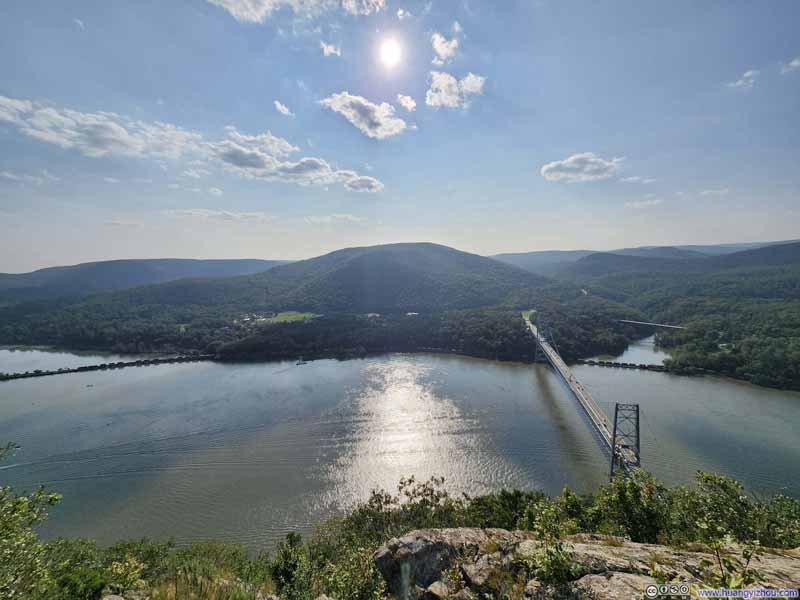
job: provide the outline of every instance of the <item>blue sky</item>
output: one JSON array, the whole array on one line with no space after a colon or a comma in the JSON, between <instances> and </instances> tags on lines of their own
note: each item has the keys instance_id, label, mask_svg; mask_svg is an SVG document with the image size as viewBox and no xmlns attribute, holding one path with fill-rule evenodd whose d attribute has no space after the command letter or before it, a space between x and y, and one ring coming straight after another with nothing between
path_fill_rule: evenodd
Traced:
<instances>
[{"instance_id":1,"label":"blue sky","mask_svg":"<svg viewBox=\"0 0 800 600\"><path fill-rule=\"evenodd\" d=\"M70 1L6 0L0 10L0 271L12 272L59 264L127 257L225 257L304 258L346 246L402 241L433 241L484 254L514 251L788 239L800 237L800 5L796 2L578 2L547 0L204 0ZM388 39L399 48L400 56L385 56Z\"/></svg>"}]
</instances>

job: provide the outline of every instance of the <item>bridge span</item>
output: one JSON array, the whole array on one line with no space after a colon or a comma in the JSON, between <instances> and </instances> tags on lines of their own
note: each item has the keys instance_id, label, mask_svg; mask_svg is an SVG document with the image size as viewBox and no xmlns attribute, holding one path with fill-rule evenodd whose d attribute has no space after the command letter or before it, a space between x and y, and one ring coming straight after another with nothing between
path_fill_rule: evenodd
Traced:
<instances>
[{"instance_id":1,"label":"bridge span","mask_svg":"<svg viewBox=\"0 0 800 600\"><path fill-rule=\"evenodd\" d=\"M592 427L603 449L612 458L615 454L621 465L626 471L639 466L639 458L630 448L617 444L616 453L614 449L614 433L610 421L588 391L575 377L571 370L548 341L531 321L528 314L524 314L523 318L549 363L567 385Z\"/></svg>"},{"instance_id":2,"label":"bridge span","mask_svg":"<svg viewBox=\"0 0 800 600\"><path fill-rule=\"evenodd\" d=\"M632 320L619 320L620 323L651 326L656 327L664 328L682 330L686 328L682 326L666 324L647 322L638 321Z\"/></svg>"}]
</instances>

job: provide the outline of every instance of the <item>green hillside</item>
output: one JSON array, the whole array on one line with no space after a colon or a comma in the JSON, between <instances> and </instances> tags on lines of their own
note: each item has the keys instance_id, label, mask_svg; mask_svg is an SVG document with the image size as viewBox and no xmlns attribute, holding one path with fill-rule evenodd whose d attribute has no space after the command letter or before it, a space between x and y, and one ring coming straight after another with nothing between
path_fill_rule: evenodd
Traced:
<instances>
[{"instance_id":1,"label":"green hillside","mask_svg":"<svg viewBox=\"0 0 800 600\"><path fill-rule=\"evenodd\" d=\"M262 272L285 262L281 261L246 259L215 260L173 259L130 259L85 263L69 266L46 268L28 273L14 274L0 274L0 304L6 303L67 297L87 296L101 291L122 289L151 284L156 284L186 278L229 277Z\"/></svg>"},{"instance_id":2,"label":"green hillside","mask_svg":"<svg viewBox=\"0 0 800 600\"><path fill-rule=\"evenodd\" d=\"M316 313L428 313L496 305L516 299L528 301L547 281L540 277L490 259L434 244L420 243L344 249L316 258L276 267L264 273L230 278L188 279L100 294L75 303L65 301L28 303L0 309L0 343L38 343L83 348L114 348L122 350L135 350L176 347L201 349L211 341L232 341L241 336L235 321L249 312L266 317L275 312L298 310Z\"/></svg>"}]
</instances>

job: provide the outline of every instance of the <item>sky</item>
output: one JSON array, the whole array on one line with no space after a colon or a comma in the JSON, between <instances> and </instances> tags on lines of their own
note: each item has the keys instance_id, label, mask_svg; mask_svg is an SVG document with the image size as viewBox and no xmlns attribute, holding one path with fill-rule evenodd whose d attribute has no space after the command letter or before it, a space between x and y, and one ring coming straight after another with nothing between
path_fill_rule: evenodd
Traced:
<instances>
[{"instance_id":1,"label":"sky","mask_svg":"<svg viewBox=\"0 0 800 600\"><path fill-rule=\"evenodd\" d=\"M300 259L345 247L394 242L431 241L482 254L551 249L608 249L631 246L780 240L800 237L800 3L791 0L766 2L504 0L74 0L5 0L0 7L0 271L16 272L93 260L166 257Z\"/></svg>"}]
</instances>

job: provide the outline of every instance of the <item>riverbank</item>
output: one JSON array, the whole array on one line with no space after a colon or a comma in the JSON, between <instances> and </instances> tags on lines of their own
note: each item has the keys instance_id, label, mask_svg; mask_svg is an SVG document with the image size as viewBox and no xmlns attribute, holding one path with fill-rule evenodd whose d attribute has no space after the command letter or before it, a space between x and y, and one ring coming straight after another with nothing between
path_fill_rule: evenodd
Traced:
<instances>
[{"instance_id":1,"label":"riverbank","mask_svg":"<svg viewBox=\"0 0 800 600\"><path fill-rule=\"evenodd\" d=\"M276 352L265 355L255 352L250 355L238 352L209 354L198 353L157 358L146 358L133 361L119 361L53 369L35 369L22 372L0 372L0 382L68 374L114 370L136 367L211 361L232 364L274 363L289 360L310 361L332 359L340 361L378 357L396 353L413 354L436 354L458 356L492 361L525 364L535 364L534 357L529 355L502 355L496 352L493 357L482 352L471 353L448 348L420 347L411 348L400 345L376 350L360 348L316 351L309 354L294 351ZM625 362L616 360L601 360L594 358L579 358L567 364L658 372L681 376L712 376L747 382L759 387L782 389L771 386L759 386L746 376L737 376L694 367ZM7 350L71 353L71 350L45 347L3 347ZM539 356L539 363L547 362Z\"/></svg>"},{"instance_id":2,"label":"riverbank","mask_svg":"<svg viewBox=\"0 0 800 600\"><path fill-rule=\"evenodd\" d=\"M6 373L0 372L0 381L8 381L38 377L43 377L76 373L82 373L96 371L104 371L128 368L181 363L200 362L215 359L214 355L197 354L193 355L176 356L165 358L142 359L128 362L122 361L83 366L72 368L61 368L53 370L46 370L38 369L21 373Z\"/></svg>"}]
</instances>

